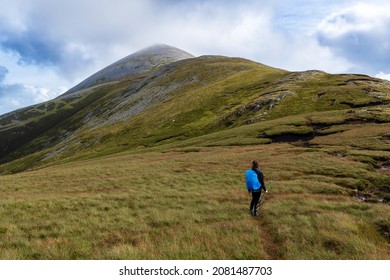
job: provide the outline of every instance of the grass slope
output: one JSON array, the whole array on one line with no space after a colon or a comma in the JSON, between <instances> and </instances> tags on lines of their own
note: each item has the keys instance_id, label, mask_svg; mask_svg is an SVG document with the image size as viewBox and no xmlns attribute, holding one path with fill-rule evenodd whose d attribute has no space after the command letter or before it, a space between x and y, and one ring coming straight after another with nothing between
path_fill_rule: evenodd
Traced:
<instances>
[{"instance_id":1,"label":"grass slope","mask_svg":"<svg viewBox=\"0 0 390 280\"><path fill-rule=\"evenodd\" d=\"M0 168L0 182L0 258L5 259L390 259L390 128L390 86L388 82L360 75L332 75L317 71L289 72L269 67L243 59L206 56L165 65L146 75L141 75L85 90L81 103L75 100L66 105L60 100L53 101L52 109L29 108L26 112L38 110L38 114L18 120L2 118L3 132L18 121L34 121L42 130L7 154ZM243 176L252 159L259 159L267 181L273 180L272 188L261 208L261 216L253 219L248 212L250 198L245 189ZM47 116L67 106L72 113L54 123L47 122Z\"/></svg>"},{"instance_id":2,"label":"grass slope","mask_svg":"<svg viewBox=\"0 0 390 280\"><path fill-rule=\"evenodd\" d=\"M96 158L65 162L33 171L0 177L0 193L2 198L0 258L7 259L390 259L389 237L390 219L389 191L390 177L388 171L390 152L387 124L343 124L349 117L348 109L343 114L328 113L301 115L294 118L283 118L230 129L178 142ZM251 217L248 212L250 198L245 189L243 175L253 158L259 159L267 180L273 180L272 188L261 208L261 215L257 218ZM260 144L267 139L257 137L265 132L271 134L281 127L313 125L315 121L323 124L328 121L330 134L317 136L310 140L298 140L291 142ZM364 132L359 139L354 136Z\"/></svg>"}]
</instances>

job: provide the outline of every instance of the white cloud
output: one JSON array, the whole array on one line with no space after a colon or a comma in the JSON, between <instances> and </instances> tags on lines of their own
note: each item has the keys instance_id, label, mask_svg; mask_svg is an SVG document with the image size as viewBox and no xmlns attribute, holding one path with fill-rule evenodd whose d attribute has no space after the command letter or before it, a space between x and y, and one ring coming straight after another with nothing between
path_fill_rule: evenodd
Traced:
<instances>
[{"instance_id":1,"label":"white cloud","mask_svg":"<svg viewBox=\"0 0 390 280\"><path fill-rule=\"evenodd\" d=\"M379 73L374 76L381 79L389 80L390 82L390 73L385 73L381 71L380 73L379 71Z\"/></svg>"},{"instance_id":2,"label":"white cloud","mask_svg":"<svg viewBox=\"0 0 390 280\"><path fill-rule=\"evenodd\" d=\"M32 85L14 84L0 84L0 115L17 109L21 107L24 107L43 102L47 101L54 98L63 92L62 89L50 89L36 86Z\"/></svg>"},{"instance_id":3,"label":"white cloud","mask_svg":"<svg viewBox=\"0 0 390 280\"><path fill-rule=\"evenodd\" d=\"M20 99L16 99L12 98L10 100L9 98L9 103L14 107L18 107L22 106L22 103Z\"/></svg>"},{"instance_id":4,"label":"white cloud","mask_svg":"<svg viewBox=\"0 0 390 280\"><path fill-rule=\"evenodd\" d=\"M63 92L63 89L57 90L50 89L31 85L23 85L23 88L24 92L33 98L34 103L38 103L42 102L47 101L56 97Z\"/></svg>"},{"instance_id":5,"label":"white cloud","mask_svg":"<svg viewBox=\"0 0 390 280\"><path fill-rule=\"evenodd\" d=\"M20 65L16 64L11 57L0 52L0 62L7 64L8 68L0 65L0 115L19 108L50 100L56 97L67 90L67 87L61 85L61 80L55 75L53 71L48 68L43 68L32 65ZM11 70L8 69L9 66Z\"/></svg>"},{"instance_id":6,"label":"white cloud","mask_svg":"<svg viewBox=\"0 0 390 280\"><path fill-rule=\"evenodd\" d=\"M302 12L294 0L287 5L284 1L254 1L250 0L242 2L216 1L129 1L125 0L109 1L78 0L58 1L41 0L31 1L14 0L10 5L15 7L8 18L11 23L13 36L7 44L22 54L23 61L48 64L66 79L74 82L79 81L79 76L84 78L103 67L139 49L155 43L164 43L181 48L196 55L207 54L216 54L244 57L279 67L289 67L293 69L314 68L324 65L328 65L325 70L347 68L340 65L344 62L336 57L326 48L316 43L316 39L302 34L288 34L279 23L278 10L289 10L294 6L297 13ZM311 20L300 19L298 14L289 18L302 23ZM320 2L316 14L326 6ZM30 40L29 49L22 44L25 40ZM318 63L318 52L326 62ZM305 9L313 5L308 1L304 1ZM45 55L41 56L43 48Z\"/></svg>"},{"instance_id":7,"label":"white cloud","mask_svg":"<svg viewBox=\"0 0 390 280\"><path fill-rule=\"evenodd\" d=\"M321 45L329 47L334 53L346 59L355 65L353 71L374 75L380 69L386 71L390 71L390 36L390 3L382 3L381 5L370 3L358 3L350 7L331 14L322 21L318 26L317 35Z\"/></svg>"},{"instance_id":8,"label":"white cloud","mask_svg":"<svg viewBox=\"0 0 390 280\"><path fill-rule=\"evenodd\" d=\"M318 69L335 73L348 71L352 64L346 60L333 54L329 47L319 45L316 37L301 33L292 34L278 27L275 11L268 5L259 9L254 10L252 6L244 6L233 11L225 10L221 7L199 5L194 12L185 12L178 16L166 16L160 23L161 32L152 37L160 41L165 40L169 43L184 49L196 55L211 54L217 54L231 56L240 56L273 66L293 70Z\"/></svg>"},{"instance_id":9,"label":"white cloud","mask_svg":"<svg viewBox=\"0 0 390 280\"><path fill-rule=\"evenodd\" d=\"M358 3L350 7L334 13L328 16L320 23L318 27L323 34L331 38L339 37L351 32L365 32L375 30L386 31L387 27L387 22L390 18L389 9L390 11L390 4L380 5L376 5L364 3Z\"/></svg>"},{"instance_id":10,"label":"white cloud","mask_svg":"<svg viewBox=\"0 0 390 280\"><path fill-rule=\"evenodd\" d=\"M303 20L299 14L289 14L278 11L293 11L297 13L309 10L314 5L309 1L292 1L287 4L283 1L254 1L250 0L242 2L216 1L129 1L125 0L109 1L78 0L58 1L41 0L31 1L15 0L9 3L8 14L2 14L7 18L8 29L13 31L6 34L12 37L7 42L8 48L13 48L21 54L24 61L37 63L50 64L66 79L77 82L80 76L84 78L108 64L139 49L155 43L166 43L196 54L218 54L244 57L280 67L292 65L294 69L306 67L314 69L316 65L331 65L325 69L340 69L343 61L334 56L329 49L316 43L316 39L302 34L291 34L295 31L281 25L288 16L290 25L297 21L301 24L313 21L307 11ZM335 6L336 1L318 2L313 12L317 16L325 10L326 5ZM319 52L327 62L319 63L317 57ZM22 44L25 40L30 40L29 49ZM314 63L310 66L310 54ZM41 56L43 48L45 55ZM303 65L298 64L303 61Z\"/></svg>"}]
</instances>

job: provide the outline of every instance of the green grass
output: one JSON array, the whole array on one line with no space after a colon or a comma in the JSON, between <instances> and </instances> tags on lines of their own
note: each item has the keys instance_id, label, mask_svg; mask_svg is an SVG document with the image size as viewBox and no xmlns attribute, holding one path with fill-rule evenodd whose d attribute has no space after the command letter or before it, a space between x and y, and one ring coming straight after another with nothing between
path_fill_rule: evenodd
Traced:
<instances>
[{"instance_id":1,"label":"green grass","mask_svg":"<svg viewBox=\"0 0 390 280\"><path fill-rule=\"evenodd\" d=\"M128 152L96 159L84 160L43 168L38 170L0 177L0 193L1 197L0 258L5 259L389 259L390 255L385 229L390 225L389 204L359 203L351 194L350 189L337 183L339 178L354 178L362 180L379 176L365 164L350 158L339 158L321 150L314 151L285 144L207 147L197 146L173 149L161 147L157 151ZM250 198L245 189L243 175L253 157L259 159L267 180L274 181L262 207L260 217L254 218L247 213Z\"/></svg>"},{"instance_id":2,"label":"green grass","mask_svg":"<svg viewBox=\"0 0 390 280\"><path fill-rule=\"evenodd\" d=\"M128 155L117 158L107 158L100 162L86 162L10 176L1 177L2 206L0 214L3 222L4 238L1 246L2 258L37 258L41 259L64 258L192 258L256 258L261 257L261 252L255 248L249 249L245 243L258 241L258 235L251 230L250 220L235 222L241 219L244 206L242 202L242 190L236 187L234 178L215 177L204 171L216 160L209 158L210 163L195 162L185 162L189 153L184 153L171 163L166 162L173 158L173 154L151 154L146 156ZM226 190L221 194L221 183L225 184ZM224 229L225 233L221 236L219 231ZM15 178L18 188L14 188ZM221 167L215 166L222 172Z\"/></svg>"}]
</instances>

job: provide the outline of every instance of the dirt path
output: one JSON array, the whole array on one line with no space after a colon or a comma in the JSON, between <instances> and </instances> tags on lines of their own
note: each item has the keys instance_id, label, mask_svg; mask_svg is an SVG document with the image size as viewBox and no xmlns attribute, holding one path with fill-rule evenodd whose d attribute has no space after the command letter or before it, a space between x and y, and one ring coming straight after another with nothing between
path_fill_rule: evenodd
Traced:
<instances>
[{"instance_id":1,"label":"dirt path","mask_svg":"<svg viewBox=\"0 0 390 280\"><path fill-rule=\"evenodd\" d=\"M271 232L267 223L260 217L258 222L258 226L262 241L262 246L267 256L266 258L270 260L283 260L282 256L281 247L274 239L271 234Z\"/></svg>"},{"instance_id":2,"label":"dirt path","mask_svg":"<svg viewBox=\"0 0 390 280\"><path fill-rule=\"evenodd\" d=\"M283 255L282 251L281 244L277 242L273 236L270 226L270 225L267 221L266 217L267 213L262 208L262 206L260 206L259 216L255 219L254 219L257 224L261 238L262 242L261 246L263 247L265 252L267 256L266 258L272 260L279 260L283 259ZM272 199L273 194L267 194L267 196L263 202L264 203L266 203L266 200Z\"/></svg>"}]
</instances>

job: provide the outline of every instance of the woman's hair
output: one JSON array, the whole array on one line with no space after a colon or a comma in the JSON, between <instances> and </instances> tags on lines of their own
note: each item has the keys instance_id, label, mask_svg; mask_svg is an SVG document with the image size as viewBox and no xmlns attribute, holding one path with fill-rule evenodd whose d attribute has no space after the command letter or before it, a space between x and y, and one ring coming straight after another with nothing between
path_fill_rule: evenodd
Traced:
<instances>
[{"instance_id":1,"label":"woman's hair","mask_svg":"<svg viewBox=\"0 0 390 280\"><path fill-rule=\"evenodd\" d=\"M258 161L257 160L253 160L252 163L252 168L258 168L259 166Z\"/></svg>"}]
</instances>

